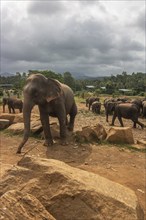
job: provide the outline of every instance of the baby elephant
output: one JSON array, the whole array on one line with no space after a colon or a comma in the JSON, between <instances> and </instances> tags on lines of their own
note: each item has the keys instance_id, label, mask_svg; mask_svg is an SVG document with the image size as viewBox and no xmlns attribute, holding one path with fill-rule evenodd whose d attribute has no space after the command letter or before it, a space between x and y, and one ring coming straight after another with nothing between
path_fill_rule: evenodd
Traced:
<instances>
[{"instance_id":1,"label":"baby elephant","mask_svg":"<svg viewBox=\"0 0 146 220\"><path fill-rule=\"evenodd\" d=\"M124 127L123 123L122 118L130 119L132 120L134 124L133 125L134 128L136 128L136 124L139 124L143 130L144 126L144 124L138 121L139 113L139 109L137 105L136 104L128 103L120 103L122 104L118 104L115 106L114 115L113 113L112 124L110 125L114 125L114 120L115 122L116 117L118 117L118 119L122 127Z\"/></svg>"},{"instance_id":2,"label":"baby elephant","mask_svg":"<svg viewBox=\"0 0 146 220\"><path fill-rule=\"evenodd\" d=\"M5 113L5 106L8 105L9 113L15 113L15 109L19 109L20 113L21 113L23 108L23 104L22 100L14 98L3 98L3 102L2 100L3 106L3 113Z\"/></svg>"},{"instance_id":3,"label":"baby elephant","mask_svg":"<svg viewBox=\"0 0 146 220\"><path fill-rule=\"evenodd\" d=\"M90 112L90 109L92 105L93 102L98 101L99 103L100 98L96 97L90 97L86 99L86 105L88 108Z\"/></svg>"},{"instance_id":4,"label":"baby elephant","mask_svg":"<svg viewBox=\"0 0 146 220\"><path fill-rule=\"evenodd\" d=\"M96 101L92 103L92 112L98 114L100 114L101 107L101 103L97 101Z\"/></svg>"}]
</instances>

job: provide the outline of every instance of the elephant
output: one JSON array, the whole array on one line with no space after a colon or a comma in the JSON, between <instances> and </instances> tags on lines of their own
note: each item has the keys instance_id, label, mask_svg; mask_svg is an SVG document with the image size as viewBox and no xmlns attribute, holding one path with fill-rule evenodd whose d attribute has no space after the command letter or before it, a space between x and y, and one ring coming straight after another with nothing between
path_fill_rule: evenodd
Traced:
<instances>
[{"instance_id":1,"label":"elephant","mask_svg":"<svg viewBox=\"0 0 146 220\"><path fill-rule=\"evenodd\" d=\"M94 101L98 101L99 103L100 99L101 98L95 97L88 97L90 98L86 99L86 105L90 111L91 106Z\"/></svg>"},{"instance_id":2,"label":"elephant","mask_svg":"<svg viewBox=\"0 0 146 220\"><path fill-rule=\"evenodd\" d=\"M115 99L105 99L104 101L104 105L103 103L105 109L106 121L107 123L108 121L108 115L113 113L113 112L115 108L116 103L117 105L117 100Z\"/></svg>"},{"instance_id":3,"label":"elephant","mask_svg":"<svg viewBox=\"0 0 146 220\"><path fill-rule=\"evenodd\" d=\"M108 99L108 98L104 100L104 105L106 118L106 122L108 122L108 116L109 114L113 114L114 110L115 110L115 106L120 103L124 103L128 101L127 100L126 98L114 98Z\"/></svg>"},{"instance_id":4,"label":"elephant","mask_svg":"<svg viewBox=\"0 0 146 220\"><path fill-rule=\"evenodd\" d=\"M5 106L8 105L9 113L12 113L12 110L14 114L15 113L15 109L19 109L20 113L22 112L23 106L23 101L21 99L13 98L3 98L2 102L3 104L3 113L5 113Z\"/></svg>"},{"instance_id":5,"label":"elephant","mask_svg":"<svg viewBox=\"0 0 146 220\"><path fill-rule=\"evenodd\" d=\"M113 113L112 124L110 124L114 126L114 123L117 116L118 118L118 119L122 127L124 127L123 123L122 118L130 119L132 120L134 124L133 125L134 128L136 128L136 124L139 124L143 130L144 126L144 124L138 121L139 113L139 109L137 105L132 103L120 103L115 106L114 115Z\"/></svg>"},{"instance_id":6,"label":"elephant","mask_svg":"<svg viewBox=\"0 0 146 220\"><path fill-rule=\"evenodd\" d=\"M97 101L96 101L92 103L92 112L98 114L100 114L101 107L101 103Z\"/></svg>"},{"instance_id":7,"label":"elephant","mask_svg":"<svg viewBox=\"0 0 146 220\"><path fill-rule=\"evenodd\" d=\"M41 121L44 133L45 141L44 145L48 146L53 145L53 141L50 129L49 120L49 116L57 117L59 122L60 128L60 135L62 144L67 144L66 140L67 136L67 129L73 132L75 118L77 113L77 108L74 97L73 91L67 85L63 84L58 81L51 78L47 78L43 75L38 73L39 74L32 74L27 78L26 83L23 90L24 98L23 112L24 124L24 132L23 139L18 148L17 153L21 153L22 148L27 141L29 137L30 129L30 122L31 112L34 105L38 105L40 116ZM71 116L67 125L67 123L67 115Z\"/></svg>"}]
</instances>

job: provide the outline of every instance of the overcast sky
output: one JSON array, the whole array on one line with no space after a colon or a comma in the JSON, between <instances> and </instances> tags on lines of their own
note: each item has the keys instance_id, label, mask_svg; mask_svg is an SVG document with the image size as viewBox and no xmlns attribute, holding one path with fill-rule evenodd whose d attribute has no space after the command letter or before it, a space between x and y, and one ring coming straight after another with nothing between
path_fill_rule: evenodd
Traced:
<instances>
[{"instance_id":1,"label":"overcast sky","mask_svg":"<svg viewBox=\"0 0 146 220\"><path fill-rule=\"evenodd\" d=\"M52 0L44 1L35 0L25 1L13 1L1 0L1 68L0 72L8 72L12 73L21 72L27 72L31 69L45 70L46 69L61 73L68 71L72 73L77 73L92 76L114 75L122 73L124 71L131 74L133 72L145 72L145 51L146 47L145 36L145 12L146 8L145 1L141 0L134 1L130 0L125 1L121 0L91 1L92 0L84 1L62 1L60 0L56 1Z\"/></svg>"}]
</instances>

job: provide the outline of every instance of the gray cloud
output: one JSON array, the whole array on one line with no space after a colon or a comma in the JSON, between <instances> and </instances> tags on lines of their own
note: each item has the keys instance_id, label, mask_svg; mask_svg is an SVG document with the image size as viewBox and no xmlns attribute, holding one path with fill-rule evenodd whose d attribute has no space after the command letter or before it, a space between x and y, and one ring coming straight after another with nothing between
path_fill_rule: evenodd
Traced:
<instances>
[{"instance_id":1,"label":"gray cloud","mask_svg":"<svg viewBox=\"0 0 146 220\"><path fill-rule=\"evenodd\" d=\"M18 71L22 72L31 69L51 69L58 72L62 72L69 71L73 73L80 73L88 75L106 75L120 73L120 71L135 72L140 71L144 72L144 58L145 50L143 26L144 18L144 11L140 9L132 12L132 15L128 17L124 17L124 21L121 21L121 17L117 17L111 10L110 13L102 2L92 1L66 2L62 1L39 2L24 2L25 8L23 8L19 5L15 8L11 7L8 2L2 7L2 18L1 25L2 29L1 38L1 72L14 72ZM130 6L128 9L130 14ZM136 33L137 27L139 31ZM119 12L119 16L121 16L120 11Z\"/></svg>"},{"instance_id":2,"label":"gray cloud","mask_svg":"<svg viewBox=\"0 0 146 220\"><path fill-rule=\"evenodd\" d=\"M34 1L33 3L32 1L28 7L28 13L38 15L38 16L40 15L44 15L42 16L46 15L48 16L52 15L55 15L62 12L65 12L65 5L61 2L63 1L57 1L57 3L54 1Z\"/></svg>"}]
</instances>

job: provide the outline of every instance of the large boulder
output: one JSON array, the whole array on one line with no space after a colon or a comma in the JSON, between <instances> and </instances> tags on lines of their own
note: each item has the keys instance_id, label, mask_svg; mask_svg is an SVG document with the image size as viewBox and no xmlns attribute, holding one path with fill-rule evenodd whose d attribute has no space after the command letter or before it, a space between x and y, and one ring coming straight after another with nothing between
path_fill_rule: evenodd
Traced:
<instances>
[{"instance_id":1,"label":"large boulder","mask_svg":"<svg viewBox=\"0 0 146 220\"><path fill-rule=\"evenodd\" d=\"M12 133L15 134L19 134L23 133L24 129L24 123L20 122L22 123L18 123L10 125L7 129L7 131Z\"/></svg>"},{"instance_id":2,"label":"large boulder","mask_svg":"<svg viewBox=\"0 0 146 220\"><path fill-rule=\"evenodd\" d=\"M75 168L71 167L63 162L51 159L38 158L34 157L23 157L17 166L13 167L3 178L1 183L0 194L2 195L10 190L14 190L21 191L24 195L29 194L37 198L50 214L57 219L64 220L76 219L81 220L89 219L108 220L144 220L143 211L138 203L137 198L134 192L128 188L95 174Z\"/></svg>"},{"instance_id":3,"label":"large boulder","mask_svg":"<svg viewBox=\"0 0 146 220\"><path fill-rule=\"evenodd\" d=\"M20 134L24 132L24 123L22 122L14 124L13 124L8 127L7 130L8 131L14 134ZM39 133L42 131L42 126L40 121L39 120L37 121L31 121L31 132L32 134Z\"/></svg>"},{"instance_id":4,"label":"large boulder","mask_svg":"<svg viewBox=\"0 0 146 220\"><path fill-rule=\"evenodd\" d=\"M134 139L132 131L133 130L129 127L113 127L109 129L108 134L106 139L108 142L115 143L131 144L134 144Z\"/></svg>"},{"instance_id":5,"label":"large boulder","mask_svg":"<svg viewBox=\"0 0 146 220\"><path fill-rule=\"evenodd\" d=\"M15 114L14 124L15 123L19 123L23 122L23 113L17 113L19 114ZM37 114L32 113L31 116L31 121L36 121L40 120L40 116Z\"/></svg>"},{"instance_id":6,"label":"large boulder","mask_svg":"<svg viewBox=\"0 0 146 220\"><path fill-rule=\"evenodd\" d=\"M83 127L81 131L77 131L75 136L77 141L82 142L86 141L90 142L94 141L98 142L104 140L106 138L107 134L105 128L100 124L95 125L97 126L89 126Z\"/></svg>"},{"instance_id":7,"label":"large boulder","mask_svg":"<svg viewBox=\"0 0 146 220\"><path fill-rule=\"evenodd\" d=\"M8 220L12 219L19 220L30 220L34 219L45 220L43 219L50 220L55 220L55 219L35 197L29 194L24 194L23 192L14 190L13 191L9 191L2 195L0 199L1 206L0 213L1 219Z\"/></svg>"},{"instance_id":8,"label":"large boulder","mask_svg":"<svg viewBox=\"0 0 146 220\"><path fill-rule=\"evenodd\" d=\"M0 119L0 130L4 129L8 127L9 127L10 123L10 121L6 119Z\"/></svg>"},{"instance_id":9,"label":"large boulder","mask_svg":"<svg viewBox=\"0 0 146 220\"><path fill-rule=\"evenodd\" d=\"M0 119L4 119L9 120L10 124L12 124L13 123L15 118L15 114L4 113L0 115Z\"/></svg>"}]
</instances>

